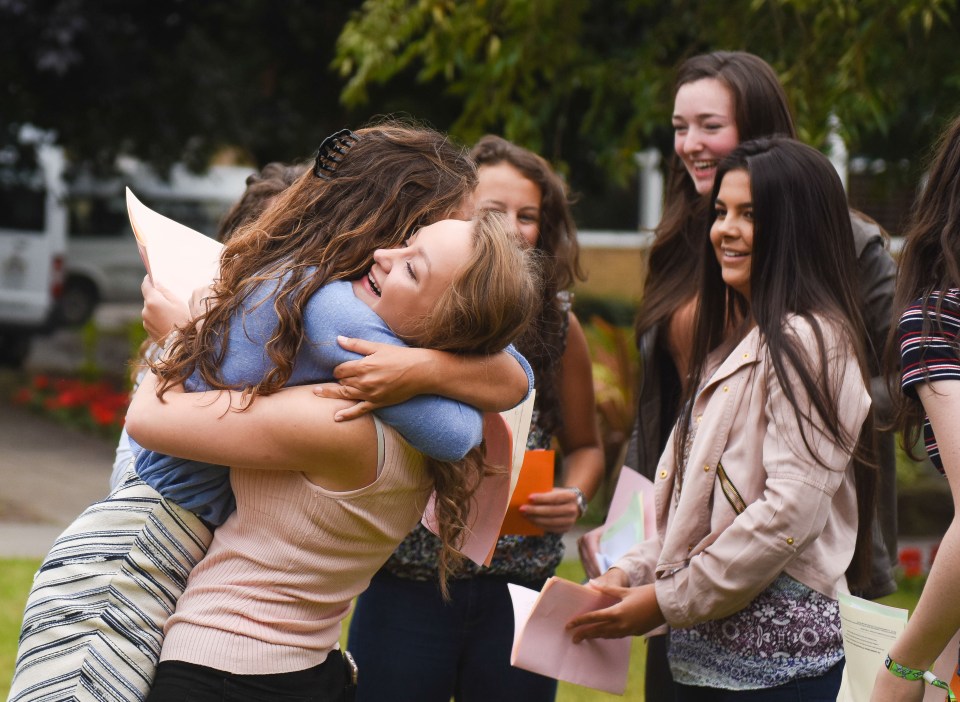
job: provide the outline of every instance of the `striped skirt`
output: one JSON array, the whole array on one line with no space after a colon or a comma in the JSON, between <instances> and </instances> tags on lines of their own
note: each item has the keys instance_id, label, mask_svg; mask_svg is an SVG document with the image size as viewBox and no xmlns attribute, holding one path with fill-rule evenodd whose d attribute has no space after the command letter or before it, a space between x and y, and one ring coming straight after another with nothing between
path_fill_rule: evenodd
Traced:
<instances>
[{"instance_id":1,"label":"striped skirt","mask_svg":"<svg viewBox=\"0 0 960 702\"><path fill-rule=\"evenodd\" d=\"M14 675L8 702L99 701L119 702L142 701L148 694L160 653L164 627L186 585L190 571L207 550L213 534L195 515L162 498L131 471L108 498L89 507L60 535L38 571L26 605Z\"/></svg>"}]
</instances>

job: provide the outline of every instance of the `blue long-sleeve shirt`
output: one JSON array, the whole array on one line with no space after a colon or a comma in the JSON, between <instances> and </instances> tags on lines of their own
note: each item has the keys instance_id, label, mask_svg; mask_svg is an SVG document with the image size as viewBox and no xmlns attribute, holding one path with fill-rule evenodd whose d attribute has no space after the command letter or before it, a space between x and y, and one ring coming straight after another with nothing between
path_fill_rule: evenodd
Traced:
<instances>
[{"instance_id":1,"label":"blue long-sleeve shirt","mask_svg":"<svg viewBox=\"0 0 960 702\"><path fill-rule=\"evenodd\" d=\"M302 385L333 380L333 370L336 365L361 356L345 350L336 341L338 335L403 346L382 319L354 295L351 282L335 281L322 287L309 298L304 313L304 340L295 358L292 373L286 385ZM482 439L482 415L475 407L447 398L433 395L418 395L402 403L374 410L378 417L394 428L416 449L439 460L455 461L465 456ZM212 525L220 525L236 507L225 466L186 460L143 449L132 442L136 458L136 470L139 476L164 497L193 512ZM234 316L220 375L227 385L240 389L260 381L274 365L264 349L278 322L273 296L277 283L272 281L262 285ZM186 390L194 392L210 389L196 371L185 384ZM533 386L533 373L527 361L511 346L507 349L521 364L527 373L529 386Z\"/></svg>"}]
</instances>

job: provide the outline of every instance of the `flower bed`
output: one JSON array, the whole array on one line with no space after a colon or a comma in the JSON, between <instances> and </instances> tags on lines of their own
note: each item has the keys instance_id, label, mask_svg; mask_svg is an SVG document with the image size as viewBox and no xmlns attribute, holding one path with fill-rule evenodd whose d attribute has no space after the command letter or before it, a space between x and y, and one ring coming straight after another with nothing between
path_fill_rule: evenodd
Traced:
<instances>
[{"instance_id":1,"label":"flower bed","mask_svg":"<svg viewBox=\"0 0 960 702\"><path fill-rule=\"evenodd\" d=\"M129 400L129 390L107 380L94 380L36 375L29 379L28 384L15 390L11 398L14 404L30 408L65 424L109 438L115 438L120 434Z\"/></svg>"}]
</instances>

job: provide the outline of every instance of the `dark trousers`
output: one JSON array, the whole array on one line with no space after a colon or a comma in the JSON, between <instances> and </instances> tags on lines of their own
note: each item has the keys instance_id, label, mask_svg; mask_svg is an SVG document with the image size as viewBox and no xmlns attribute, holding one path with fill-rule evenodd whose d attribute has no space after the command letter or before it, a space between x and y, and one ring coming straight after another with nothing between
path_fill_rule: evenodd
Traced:
<instances>
[{"instance_id":1,"label":"dark trousers","mask_svg":"<svg viewBox=\"0 0 960 702\"><path fill-rule=\"evenodd\" d=\"M818 677L798 679L777 687L759 690L732 691L683 685L675 682L676 702L835 702L841 681L844 661L840 661L826 673Z\"/></svg>"},{"instance_id":2,"label":"dark trousers","mask_svg":"<svg viewBox=\"0 0 960 702\"><path fill-rule=\"evenodd\" d=\"M418 582L380 573L358 599L351 622L348 643L360 669L357 702L449 702L452 697L459 702L553 702L558 684L555 680L510 666L514 630L512 605L505 579L482 577L450 582L451 602L443 602L436 582ZM531 583L526 586L539 589L543 583Z\"/></svg>"},{"instance_id":3,"label":"dark trousers","mask_svg":"<svg viewBox=\"0 0 960 702\"><path fill-rule=\"evenodd\" d=\"M263 675L239 675L180 661L160 662L147 702L353 702L354 689L351 682L349 666L340 651L334 649L323 664L301 671Z\"/></svg>"},{"instance_id":4,"label":"dark trousers","mask_svg":"<svg viewBox=\"0 0 960 702\"><path fill-rule=\"evenodd\" d=\"M646 702L672 702L675 698L675 686L667 658L668 638L667 633L662 635L650 636L647 640L646 660L644 682Z\"/></svg>"}]
</instances>

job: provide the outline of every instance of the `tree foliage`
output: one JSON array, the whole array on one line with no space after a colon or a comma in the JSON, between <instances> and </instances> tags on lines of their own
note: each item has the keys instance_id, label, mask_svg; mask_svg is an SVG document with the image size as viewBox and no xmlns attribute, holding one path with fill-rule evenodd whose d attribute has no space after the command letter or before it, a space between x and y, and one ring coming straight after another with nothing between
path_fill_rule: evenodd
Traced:
<instances>
[{"instance_id":1,"label":"tree foliage","mask_svg":"<svg viewBox=\"0 0 960 702\"><path fill-rule=\"evenodd\" d=\"M669 116L675 67L689 55L715 49L745 49L767 58L783 78L805 139L821 144L831 112L839 117L851 151L894 161L923 154L944 121L960 107L960 54L954 49L958 0L470 0L343 0L337 3L297 0L0 0L0 80L4 90L0 119L0 161L23 123L54 131L74 161L109 167L120 153L135 155L163 169L178 160L202 169L214 154L231 148L252 164L306 157L331 130L362 124L375 114L409 113L469 144L486 131L497 132L544 154L568 173L597 227L635 217L633 193L611 190L611 175L623 186L635 171L633 153L648 146L670 149Z\"/></svg>"},{"instance_id":2,"label":"tree foliage","mask_svg":"<svg viewBox=\"0 0 960 702\"><path fill-rule=\"evenodd\" d=\"M342 97L347 106L366 105L371 87L415 71L416 78L460 99L463 107L450 129L467 142L486 131L497 131L560 162L588 154L602 167L625 175L633 170L632 154L639 148L668 141L674 73L678 64L690 55L716 49L748 50L767 59L780 74L793 104L803 138L818 145L825 140L831 112L839 118L843 135L854 150L892 156L924 149L943 122L960 106L960 55L955 50L956 0L729 0L721 3L705 0L478 0L468 3L451 0L366 0L345 26L339 38L335 63L346 82Z\"/></svg>"},{"instance_id":3,"label":"tree foliage","mask_svg":"<svg viewBox=\"0 0 960 702\"><path fill-rule=\"evenodd\" d=\"M56 132L58 142L67 148L74 160L109 167L118 153L134 154L164 169L179 159L198 168L207 166L212 155L225 148L236 150L253 163L307 156L327 133L343 126L349 113L338 102L341 83L329 69L335 41L346 15L357 3L316 3L309 0L288 0L281 4L258 0L232 0L228 2L190 2L171 0L0 0L0 74L5 90L0 120L3 141L9 143L24 122Z\"/></svg>"}]
</instances>

